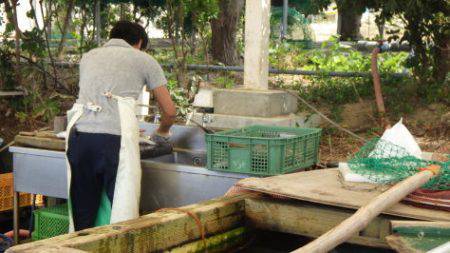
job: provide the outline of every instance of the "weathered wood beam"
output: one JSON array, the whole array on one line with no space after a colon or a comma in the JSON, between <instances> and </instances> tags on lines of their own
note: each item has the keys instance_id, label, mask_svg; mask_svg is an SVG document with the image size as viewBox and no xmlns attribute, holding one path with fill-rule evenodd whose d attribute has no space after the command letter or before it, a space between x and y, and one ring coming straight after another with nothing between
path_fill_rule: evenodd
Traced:
<instances>
[{"instance_id":1,"label":"weathered wood beam","mask_svg":"<svg viewBox=\"0 0 450 253\"><path fill-rule=\"evenodd\" d=\"M24 96L25 94L25 92L21 91L0 91L0 97L4 97L17 96Z\"/></svg>"},{"instance_id":2,"label":"weathered wood beam","mask_svg":"<svg viewBox=\"0 0 450 253\"><path fill-rule=\"evenodd\" d=\"M272 198L252 198L245 200L245 210L247 221L250 225L260 229L288 233L300 235L314 238L319 236L331 229L350 216L355 212L349 209L329 206L300 201L274 199ZM390 234L390 216L382 215L376 218L362 231L358 235L354 235L348 242L371 247L390 248L384 238Z\"/></svg>"},{"instance_id":3,"label":"weathered wood beam","mask_svg":"<svg viewBox=\"0 0 450 253\"><path fill-rule=\"evenodd\" d=\"M26 146L46 149L57 150L61 151L65 150L65 140L61 139L43 137L27 136L17 135L14 140L16 144Z\"/></svg>"},{"instance_id":4,"label":"weathered wood beam","mask_svg":"<svg viewBox=\"0 0 450 253\"><path fill-rule=\"evenodd\" d=\"M59 246L82 250L90 252L159 252L165 250L197 240L201 237L200 232L194 219L186 213L189 212L198 217L205 230L205 235L209 236L224 232L241 226L244 222L244 199L256 195L252 194L244 194L231 197L225 197L183 207L179 208L181 210L165 210L145 215L137 219L111 225L89 229L78 232L31 243L16 246L10 249L8 253L34 253L33 249L41 247Z\"/></svg>"},{"instance_id":5,"label":"weathered wood beam","mask_svg":"<svg viewBox=\"0 0 450 253\"><path fill-rule=\"evenodd\" d=\"M401 253L424 253L424 251L419 250L414 248L414 247L407 239L397 235L390 235L392 236L388 236L386 239L389 244L396 252Z\"/></svg>"},{"instance_id":6,"label":"weathered wood beam","mask_svg":"<svg viewBox=\"0 0 450 253\"><path fill-rule=\"evenodd\" d=\"M48 246L42 245L35 248L26 249L19 252L24 253L88 253L85 251L79 250L71 248L55 246ZM9 252L13 252L12 249L10 249L6 251Z\"/></svg>"},{"instance_id":7,"label":"weathered wood beam","mask_svg":"<svg viewBox=\"0 0 450 253\"><path fill-rule=\"evenodd\" d=\"M395 221L391 221L391 226L392 230L399 229L412 229L410 230L419 229L428 229L427 233L429 233L433 230L439 234L445 233L450 236L450 222L444 222L440 221L440 222L418 221L405 221L393 220Z\"/></svg>"}]
</instances>

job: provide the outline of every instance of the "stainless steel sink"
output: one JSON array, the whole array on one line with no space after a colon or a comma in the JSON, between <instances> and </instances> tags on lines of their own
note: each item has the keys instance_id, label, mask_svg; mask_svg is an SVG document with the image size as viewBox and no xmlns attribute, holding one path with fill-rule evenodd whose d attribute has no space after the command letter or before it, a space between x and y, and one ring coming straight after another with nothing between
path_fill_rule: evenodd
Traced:
<instances>
[{"instance_id":1,"label":"stainless steel sink","mask_svg":"<svg viewBox=\"0 0 450 253\"><path fill-rule=\"evenodd\" d=\"M142 183L141 206L141 213L147 213L165 207L176 207L190 204L222 196L238 181L248 176L242 174L217 172L206 169L207 158L204 132L199 127L183 126L176 125L172 129L172 140L175 148L175 152L169 155L148 159L142 161ZM147 134L153 132L157 125L146 123L142 123L141 128L145 129Z\"/></svg>"},{"instance_id":2,"label":"stainless steel sink","mask_svg":"<svg viewBox=\"0 0 450 253\"><path fill-rule=\"evenodd\" d=\"M205 152L184 151L176 150L171 154L162 156L154 158L148 159L145 160L147 161L151 161L165 163L177 164L201 167L205 167L207 162L207 157Z\"/></svg>"}]
</instances>

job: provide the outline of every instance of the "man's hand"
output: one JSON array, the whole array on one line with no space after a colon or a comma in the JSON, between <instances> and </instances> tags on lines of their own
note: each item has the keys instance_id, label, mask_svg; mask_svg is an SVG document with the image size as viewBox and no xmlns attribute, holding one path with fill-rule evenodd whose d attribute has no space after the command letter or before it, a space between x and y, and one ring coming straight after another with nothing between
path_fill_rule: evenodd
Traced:
<instances>
[{"instance_id":1,"label":"man's hand","mask_svg":"<svg viewBox=\"0 0 450 253\"><path fill-rule=\"evenodd\" d=\"M159 133L157 129L152 135L150 139L155 143L158 145L164 146L167 145L171 145L170 140L170 133Z\"/></svg>"},{"instance_id":2,"label":"man's hand","mask_svg":"<svg viewBox=\"0 0 450 253\"><path fill-rule=\"evenodd\" d=\"M153 92L156 98L158 104L161 110L162 117L161 118L159 129L157 131L158 135L163 136L170 136L169 132L170 128L173 124L176 117L176 108L172 100L169 92L165 86L161 86L154 89Z\"/></svg>"}]
</instances>

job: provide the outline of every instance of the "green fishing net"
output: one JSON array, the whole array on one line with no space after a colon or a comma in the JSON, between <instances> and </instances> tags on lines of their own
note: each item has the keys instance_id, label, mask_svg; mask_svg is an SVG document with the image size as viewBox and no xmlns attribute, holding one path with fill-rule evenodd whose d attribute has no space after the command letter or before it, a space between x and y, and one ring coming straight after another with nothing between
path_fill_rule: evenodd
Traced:
<instances>
[{"instance_id":1,"label":"green fishing net","mask_svg":"<svg viewBox=\"0 0 450 253\"><path fill-rule=\"evenodd\" d=\"M419 168L424 168L432 164L436 164L441 166L441 173L435 177L422 187L423 189L438 190L450 190L450 161L444 162L420 159L410 154L407 150L388 141L377 138L365 144L348 162L349 168L354 172L367 178L373 182L385 184L392 183L396 183L405 179L419 172Z\"/></svg>"}]
</instances>

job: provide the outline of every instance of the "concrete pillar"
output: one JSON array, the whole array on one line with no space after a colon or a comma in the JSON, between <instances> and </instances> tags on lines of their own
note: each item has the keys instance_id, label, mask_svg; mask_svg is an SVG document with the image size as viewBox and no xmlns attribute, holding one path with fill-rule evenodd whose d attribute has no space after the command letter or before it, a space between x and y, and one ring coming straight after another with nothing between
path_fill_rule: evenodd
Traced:
<instances>
[{"instance_id":1,"label":"concrete pillar","mask_svg":"<svg viewBox=\"0 0 450 253\"><path fill-rule=\"evenodd\" d=\"M95 40L98 46L100 46L101 42L101 9L100 0L96 0L95 3L94 9L95 13L94 17L95 31Z\"/></svg>"},{"instance_id":2,"label":"concrete pillar","mask_svg":"<svg viewBox=\"0 0 450 253\"><path fill-rule=\"evenodd\" d=\"M288 0L283 0L283 9L282 24L281 35L281 39L285 39L287 34L288 34L288 26L289 4Z\"/></svg>"},{"instance_id":3,"label":"concrete pillar","mask_svg":"<svg viewBox=\"0 0 450 253\"><path fill-rule=\"evenodd\" d=\"M246 0L245 23L245 48L244 71L244 84L245 88L257 90L268 90L268 57L270 28L270 14L271 0Z\"/></svg>"}]
</instances>

